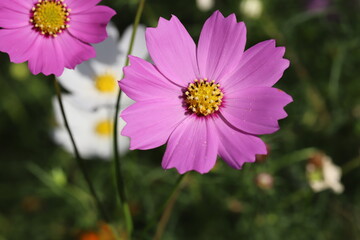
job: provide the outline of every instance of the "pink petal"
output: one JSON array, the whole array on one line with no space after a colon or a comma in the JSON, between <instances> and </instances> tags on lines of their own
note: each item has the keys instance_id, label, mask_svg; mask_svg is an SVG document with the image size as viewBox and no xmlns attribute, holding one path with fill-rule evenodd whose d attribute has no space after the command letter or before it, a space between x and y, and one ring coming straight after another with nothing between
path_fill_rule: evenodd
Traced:
<instances>
[{"instance_id":1,"label":"pink petal","mask_svg":"<svg viewBox=\"0 0 360 240\"><path fill-rule=\"evenodd\" d=\"M0 5L0 27L5 28L18 28L22 27L27 26L31 27L29 22L30 18L29 13L27 12L20 12L17 10L6 8L2 8ZM28 9L29 10L32 8Z\"/></svg>"},{"instance_id":2,"label":"pink petal","mask_svg":"<svg viewBox=\"0 0 360 240\"><path fill-rule=\"evenodd\" d=\"M212 121L209 121L208 118L199 117L193 116L187 118L186 120L179 124L171 135L169 139L162 163L162 167L165 169L176 168L180 174L182 174L188 171L194 170L202 174L209 172L215 164L218 150L218 136L216 133L216 129Z\"/></svg>"},{"instance_id":3,"label":"pink petal","mask_svg":"<svg viewBox=\"0 0 360 240\"><path fill-rule=\"evenodd\" d=\"M70 26L67 30L75 37L86 43L99 43L107 38L106 26L110 19L117 13L112 9L105 6L96 6L86 11L75 14L70 14Z\"/></svg>"},{"instance_id":4,"label":"pink petal","mask_svg":"<svg viewBox=\"0 0 360 240\"><path fill-rule=\"evenodd\" d=\"M246 162L254 162L257 154L267 154L266 146L264 142L258 137L244 133L235 128L228 124L222 118L218 117L214 119L214 126L216 126L218 137L219 135L219 155L227 164L236 169L241 169L243 164Z\"/></svg>"},{"instance_id":5,"label":"pink petal","mask_svg":"<svg viewBox=\"0 0 360 240\"><path fill-rule=\"evenodd\" d=\"M130 149L140 149L144 150L158 147L166 143L171 133L176 127L181 122L186 118L185 111L181 105L181 100L175 98L166 100L162 99L151 100L142 102L138 102L125 109L121 114L121 116L127 123L122 132L122 136L127 136L131 138Z\"/></svg>"},{"instance_id":6,"label":"pink petal","mask_svg":"<svg viewBox=\"0 0 360 240\"><path fill-rule=\"evenodd\" d=\"M79 40L73 37L66 31L62 32L64 33L58 35L56 39L59 43L61 47L63 53L64 59L64 63L66 68L74 69L76 65L77 65L83 62L92 58L96 57L96 53L94 47Z\"/></svg>"},{"instance_id":7,"label":"pink petal","mask_svg":"<svg viewBox=\"0 0 360 240\"><path fill-rule=\"evenodd\" d=\"M7 8L7 9L15 11L19 13L23 13L29 15L29 13L34 4L33 0L25 0L27 1L21 0L1 0L0 3L0 8ZM29 21L30 17L29 17L27 22ZM36 0L35 2L37 2ZM2 11L1 9L0 11Z\"/></svg>"},{"instance_id":8,"label":"pink petal","mask_svg":"<svg viewBox=\"0 0 360 240\"><path fill-rule=\"evenodd\" d=\"M147 47L151 57L159 71L172 81L181 86L185 86L190 82L199 77L199 73L196 58L196 47L194 42L184 27L176 16L173 16L169 21L162 18L160 18L157 28L148 28L146 31L146 37Z\"/></svg>"},{"instance_id":9,"label":"pink petal","mask_svg":"<svg viewBox=\"0 0 360 240\"><path fill-rule=\"evenodd\" d=\"M224 118L228 121L235 127L245 132L253 134L269 134L279 130L278 120L286 117L287 115L283 108L292 101L292 98L284 92L276 88L264 87L256 87L258 88L237 89L237 91L233 93L224 92L224 102L220 109L220 111Z\"/></svg>"},{"instance_id":10,"label":"pink petal","mask_svg":"<svg viewBox=\"0 0 360 240\"><path fill-rule=\"evenodd\" d=\"M237 23L235 13L226 18L217 10L205 23L201 32L198 47L198 63L201 76L216 81L221 79L235 70L238 66L244 50L246 41L246 28L244 22Z\"/></svg>"},{"instance_id":11,"label":"pink petal","mask_svg":"<svg viewBox=\"0 0 360 240\"><path fill-rule=\"evenodd\" d=\"M35 50L34 45L37 38L42 37L38 33L34 31L29 27L25 26L27 27L12 29L0 29L0 51L8 53L10 58L11 62L18 63L24 62L28 60L31 56Z\"/></svg>"},{"instance_id":12,"label":"pink petal","mask_svg":"<svg viewBox=\"0 0 360 240\"><path fill-rule=\"evenodd\" d=\"M180 88L168 80L151 64L140 58L132 56L129 56L130 60L130 66L125 67L124 70L125 78L119 82L121 89L132 99L136 101L143 101L153 99L175 98L176 99L181 97L182 93Z\"/></svg>"},{"instance_id":13,"label":"pink petal","mask_svg":"<svg viewBox=\"0 0 360 240\"><path fill-rule=\"evenodd\" d=\"M71 10L71 13L77 13L85 11L92 8L93 7L98 4L101 0L65 0L65 2Z\"/></svg>"},{"instance_id":14,"label":"pink petal","mask_svg":"<svg viewBox=\"0 0 360 240\"><path fill-rule=\"evenodd\" d=\"M33 46L35 50L29 60L29 68L34 75L41 73L48 75L53 74L57 76L60 76L64 70L65 65L64 64L64 58L62 50L56 38L48 38L39 36L37 39L34 46Z\"/></svg>"},{"instance_id":15,"label":"pink petal","mask_svg":"<svg viewBox=\"0 0 360 240\"><path fill-rule=\"evenodd\" d=\"M286 59L283 59L285 48L283 47L275 47L275 40L267 40L259 43L247 50L245 52L242 57L239 68L233 74L222 80L221 85L227 88L231 91L231 89L244 88L256 86L262 87L270 87L274 85L282 76L284 71L288 68L290 62Z\"/></svg>"}]
</instances>

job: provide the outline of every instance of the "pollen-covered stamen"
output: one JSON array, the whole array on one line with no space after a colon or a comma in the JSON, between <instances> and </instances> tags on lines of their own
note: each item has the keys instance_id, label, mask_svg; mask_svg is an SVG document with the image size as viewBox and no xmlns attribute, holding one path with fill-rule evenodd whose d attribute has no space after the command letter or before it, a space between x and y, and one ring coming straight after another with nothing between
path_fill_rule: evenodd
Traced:
<instances>
[{"instance_id":1,"label":"pollen-covered stamen","mask_svg":"<svg viewBox=\"0 0 360 240\"><path fill-rule=\"evenodd\" d=\"M32 12L30 20L34 27L36 29L42 34L46 36L56 37L60 33L65 29L69 27L69 23L70 19L69 17L71 9L69 9L63 0L39 0L32 9Z\"/></svg>"},{"instance_id":2,"label":"pollen-covered stamen","mask_svg":"<svg viewBox=\"0 0 360 240\"><path fill-rule=\"evenodd\" d=\"M215 112L218 111L220 106L221 106L223 95L219 84L216 84L214 80L209 81L205 78L204 79L196 80L192 83L190 83L185 94L185 101L188 105L188 109L197 114L197 115L201 115L206 116Z\"/></svg>"}]
</instances>

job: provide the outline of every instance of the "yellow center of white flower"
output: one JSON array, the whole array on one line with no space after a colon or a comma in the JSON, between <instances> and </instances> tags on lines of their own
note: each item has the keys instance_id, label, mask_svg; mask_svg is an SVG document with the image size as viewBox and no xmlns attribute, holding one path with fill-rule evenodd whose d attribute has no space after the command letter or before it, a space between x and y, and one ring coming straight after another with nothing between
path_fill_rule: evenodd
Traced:
<instances>
[{"instance_id":1,"label":"yellow center of white flower","mask_svg":"<svg viewBox=\"0 0 360 240\"><path fill-rule=\"evenodd\" d=\"M185 101L188 105L188 109L197 114L198 115L206 116L215 112L218 111L220 106L222 102L223 94L218 83L217 85L214 80L209 81L205 78L198 80L194 80L194 83L190 83L185 94Z\"/></svg>"},{"instance_id":2,"label":"yellow center of white flower","mask_svg":"<svg viewBox=\"0 0 360 240\"><path fill-rule=\"evenodd\" d=\"M112 135L114 125L112 121L108 120L104 120L99 122L96 124L95 130L98 135L106 137L111 136L111 133Z\"/></svg>"},{"instance_id":3,"label":"yellow center of white flower","mask_svg":"<svg viewBox=\"0 0 360 240\"><path fill-rule=\"evenodd\" d=\"M101 92L107 93L114 92L117 88L117 82L115 77L113 74L105 73L107 74L98 75L95 79L95 85L97 89Z\"/></svg>"},{"instance_id":4,"label":"yellow center of white flower","mask_svg":"<svg viewBox=\"0 0 360 240\"><path fill-rule=\"evenodd\" d=\"M63 1L65 0L39 0L32 9L32 15L30 21L39 32L44 35L47 36L55 37L65 29L69 27L68 23L70 20L69 16L71 11Z\"/></svg>"}]
</instances>

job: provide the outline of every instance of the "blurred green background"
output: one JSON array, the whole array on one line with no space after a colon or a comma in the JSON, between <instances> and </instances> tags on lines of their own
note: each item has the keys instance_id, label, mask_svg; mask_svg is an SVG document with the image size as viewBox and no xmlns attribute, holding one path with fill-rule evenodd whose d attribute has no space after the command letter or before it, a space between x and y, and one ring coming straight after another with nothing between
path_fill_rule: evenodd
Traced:
<instances>
[{"instance_id":1,"label":"blurred green background","mask_svg":"<svg viewBox=\"0 0 360 240\"><path fill-rule=\"evenodd\" d=\"M149 0L146 4L141 22L147 26L155 27L160 16L169 19L172 13L180 19L193 37L197 40L204 22L217 8L225 15L236 13L238 21L245 21L247 28L247 48L263 40L276 39L279 46L286 46L286 56L292 63L276 86L293 96L294 102L285 108L289 116L280 122L281 128L277 133L263 137L271 150L266 160L246 165L242 171L235 171L219 160L214 170L205 175L190 173L185 180L162 239L275 239L318 239L360 239L360 135L360 0L322 1L316 8L311 1L299 0L261 0L262 11L255 16L241 9L241 0L217 0L209 10L199 9L195 0L170 1L166 0ZM51 136L54 120L51 100L55 94L52 77L34 76L29 73L26 64L11 64L7 54L0 53L0 147L0 240L23 239L45 240L52 239L112 239L107 236L87 236L83 233L98 232L102 225L73 156L54 144ZM179 177L175 170L164 171L160 166L165 147L149 151L132 151L122 158L130 205L135 224L134 239L151 239L155 232L154 219ZM336 165L343 169L342 183L346 190L341 194L336 194L330 190L315 193L309 186L306 171L307 160L318 150L331 157ZM114 223L121 231L124 227L114 186L112 162L95 159L86 162L95 185ZM134 20L138 1L106 0L101 3L110 6L118 12L113 21L121 32ZM270 173L273 180L272 186L265 187L258 184L255 180L259 173Z\"/></svg>"}]
</instances>

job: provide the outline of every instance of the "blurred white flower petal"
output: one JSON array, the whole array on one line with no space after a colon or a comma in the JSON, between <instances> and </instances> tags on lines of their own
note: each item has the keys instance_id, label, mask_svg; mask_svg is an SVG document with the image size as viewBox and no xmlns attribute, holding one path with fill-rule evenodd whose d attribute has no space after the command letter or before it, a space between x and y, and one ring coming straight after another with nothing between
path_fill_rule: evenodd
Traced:
<instances>
[{"instance_id":1,"label":"blurred white flower petal","mask_svg":"<svg viewBox=\"0 0 360 240\"><path fill-rule=\"evenodd\" d=\"M94 45L94 46L96 50L96 58L89 60L92 61L98 62L109 65L113 65L117 60L118 56L126 57L123 55L121 55L121 51L117 47L117 45L119 41L119 33L116 27L113 23L110 22L107 27L108 38L104 41L100 43Z\"/></svg>"},{"instance_id":2,"label":"blurred white flower petal","mask_svg":"<svg viewBox=\"0 0 360 240\"><path fill-rule=\"evenodd\" d=\"M76 70L70 70L66 69L62 75L58 79L62 86L66 89L72 93L77 94L82 94L91 92L95 91L94 86L93 79L90 77L96 74L95 73L92 66L90 66L90 62L84 62L77 67Z\"/></svg>"},{"instance_id":3,"label":"blurred white flower petal","mask_svg":"<svg viewBox=\"0 0 360 240\"><path fill-rule=\"evenodd\" d=\"M79 65L73 70L69 69L65 69L64 73L58 78L61 85L77 98L77 99L70 100L79 107L88 110L93 110L99 107L108 106L114 106L119 89L117 81L122 77L122 68L124 67L126 54L131 36L132 27L128 27L125 31L120 41L118 38L118 31L114 25L109 24L107 28L109 38L103 42L95 45L97 53L97 57ZM137 32L137 36L134 43L133 50L134 55L144 58L148 55L145 42L145 27L140 25ZM121 106L127 106L134 102L130 100L123 92L121 100Z\"/></svg>"},{"instance_id":4,"label":"blurred white flower petal","mask_svg":"<svg viewBox=\"0 0 360 240\"><path fill-rule=\"evenodd\" d=\"M136 38L135 36L134 44L131 55L136 56L143 59L147 57L148 56L145 38L145 33L146 29L144 25L139 25L137 29ZM119 43L119 46L120 50L124 55L127 54L131 38L132 32L132 26L128 26L125 30Z\"/></svg>"},{"instance_id":5,"label":"blurred white flower petal","mask_svg":"<svg viewBox=\"0 0 360 240\"><path fill-rule=\"evenodd\" d=\"M198 10L205 11L203 12L211 10L214 6L215 2L214 0L196 0L197 7L200 9Z\"/></svg>"},{"instance_id":6,"label":"blurred white flower petal","mask_svg":"<svg viewBox=\"0 0 360 240\"><path fill-rule=\"evenodd\" d=\"M262 4L261 0L241 0L239 8L240 8L240 12L246 17L256 19L260 17L262 13L263 9L263 2Z\"/></svg>"},{"instance_id":7,"label":"blurred white flower petal","mask_svg":"<svg viewBox=\"0 0 360 240\"><path fill-rule=\"evenodd\" d=\"M319 192L328 189L332 189L335 193L339 194L344 191L344 187L341 183L341 176L342 172L341 168L333 163L330 157L322 153L318 153L312 157L306 167L307 172L307 176L309 180L310 187L316 192Z\"/></svg>"},{"instance_id":8,"label":"blurred white flower petal","mask_svg":"<svg viewBox=\"0 0 360 240\"><path fill-rule=\"evenodd\" d=\"M118 30L116 26L113 22L109 22L107 26L107 28L108 38L112 38L113 39L117 42L118 41L120 36L118 35L120 35Z\"/></svg>"},{"instance_id":9,"label":"blurred white flower petal","mask_svg":"<svg viewBox=\"0 0 360 240\"><path fill-rule=\"evenodd\" d=\"M68 95L63 95L63 103L66 115L76 143L79 151L82 157L87 158L97 157L104 159L109 159L112 155L113 151L112 146L113 136L114 108L102 107L93 111L89 111L79 108L74 103L74 98ZM67 131L64 125L63 120L58 102L56 98L54 98L53 103L56 121L57 125L54 130L53 135L55 142L61 145L69 152L73 153L73 148ZM127 152L129 147L129 138L120 135L121 130L125 126L125 122L122 119L118 118L118 124L119 150L121 155Z\"/></svg>"}]
</instances>

